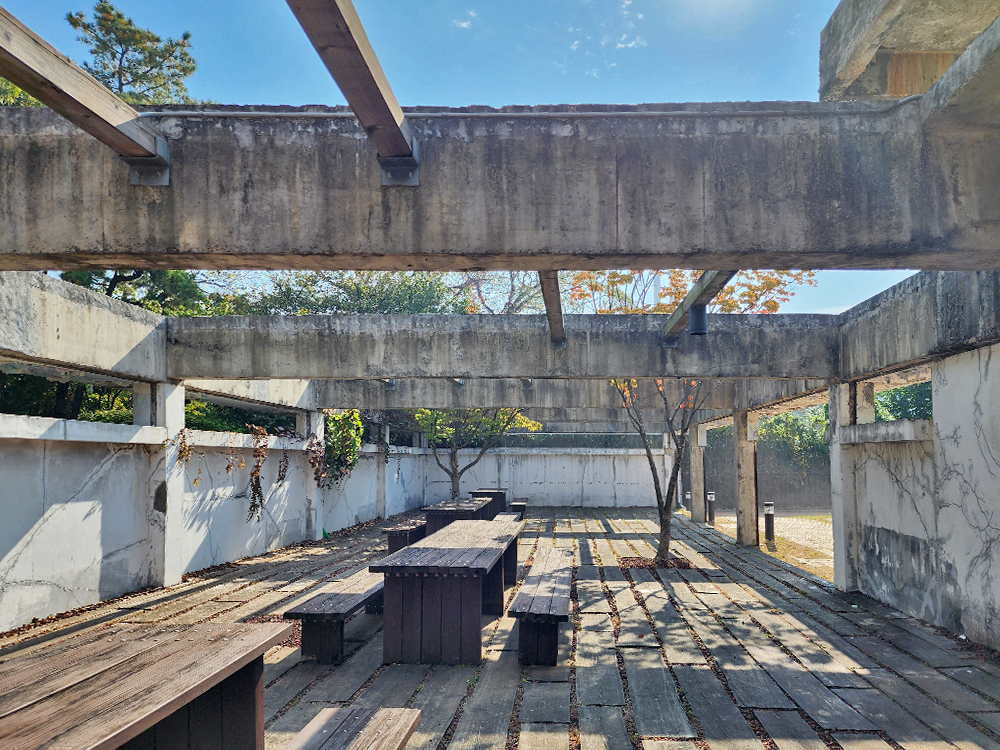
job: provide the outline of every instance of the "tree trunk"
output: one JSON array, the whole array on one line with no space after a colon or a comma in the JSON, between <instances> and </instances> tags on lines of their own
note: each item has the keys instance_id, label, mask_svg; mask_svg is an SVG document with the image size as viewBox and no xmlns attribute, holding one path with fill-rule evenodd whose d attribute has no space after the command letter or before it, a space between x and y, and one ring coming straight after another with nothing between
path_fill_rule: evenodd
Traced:
<instances>
[{"instance_id":1,"label":"tree trunk","mask_svg":"<svg viewBox=\"0 0 1000 750\"><path fill-rule=\"evenodd\" d=\"M68 410L68 402L70 387L71 383L59 382L56 387L55 398L52 416L56 418L67 418Z\"/></svg>"},{"instance_id":2,"label":"tree trunk","mask_svg":"<svg viewBox=\"0 0 1000 750\"><path fill-rule=\"evenodd\" d=\"M450 470L449 474L452 486L451 491L451 497L453 500L458 498L460 493L460 487L461 473L458 468L458 446L454 444L450 446L449 461Z\"/></svg>"},{"instance_id":3,"label":"tree trunk","mask_svg":"<svg viewBox=\"0 0 1000 750\"><path fill-rule=\"evenodd\" d=\"M654 559L659 562L670 560L669 546L671 538L672 506L670 499L675 494L678 478L681 468L681 463L678 459L673 462L667 489L667 502L659 502L660 533L657 551ZM681 450L676 451L679 455Z\"/></svg>"}]
</instances>

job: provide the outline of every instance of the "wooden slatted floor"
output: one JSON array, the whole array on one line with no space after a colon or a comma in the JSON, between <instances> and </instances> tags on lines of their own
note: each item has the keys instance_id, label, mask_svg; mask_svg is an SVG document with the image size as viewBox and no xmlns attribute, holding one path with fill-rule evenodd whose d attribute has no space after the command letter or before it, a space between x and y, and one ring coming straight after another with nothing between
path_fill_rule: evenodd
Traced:
<instances>
[{"instance_id":1,"label":"wooden slatted floor","mask_svg":"<svg viewBox=\"0 0 1000 750\"><path fill-rule=\"evenodd\" d=\"M979 659L956 641L863 596L838 594L829 583L758 552L736 547L730 538L677 517L674 548L693 568L672 570L620 569L621 557L653 557L657 528L654 513L641 509L531 509L518 553L521 566L540 544L572 549L576 566L572 626L563 626L558 667L520 667L517 662L517 621L507 617L482 619L488 657L480 668L381 664L380 616L360 614L345 628L349 657L337 667L300 661L298 649L281 645L266 655L267 748L280 749L324 707L347 705L420 708L423 718L407 748L463 750L500 749L515 739L521 749L752 750L1000 750L1000 666ZM232 621L278 615L386 553L381 527L371 527L317 546L288 549L245 561L174 587L128 597L0 641L0 657L48 648L115 622L183 623Z\"/></svg>"}]
</instances>

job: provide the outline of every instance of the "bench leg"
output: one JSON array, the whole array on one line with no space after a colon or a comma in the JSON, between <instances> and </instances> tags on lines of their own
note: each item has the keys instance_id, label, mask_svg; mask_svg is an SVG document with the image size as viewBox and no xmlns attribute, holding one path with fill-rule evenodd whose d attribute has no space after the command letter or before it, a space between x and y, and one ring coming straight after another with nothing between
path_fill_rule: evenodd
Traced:
<instances>
[{"instance_id":1,"label":"bench leg","mask_svg":"<svg viewBox=\"0 0 1000 750\"><path fill-rule=\"evenodd\" d=\"M318 663L323 664L339 663L343 659L344 651L344 621L308 621L303 621L302 634L302 656L315 656Z\"/></svg>"},{"instance_id":2,"label":"bench leg","mask_svg":"<svg viewBox=\"0 0 1000 750\"><path fill-rule=\"evenodd\" d=\"M365 607L366 614L379 615L383 614L384 606L384 591L380 591L376 596L369 600Z\"/></svg>"},{"instance_id":3,"label":"bench leg","mask_svg":"<svg viewBox=\"0 0 1000 750\"><path fill-rule=\"evenodd\" d=\"M503 562L498 562L490 572L484 577L483 604L482 613L492 615L502 615L504 603L504 570L506 566Z\"/></svg>"},{"instance_id":4,"label":"bench leg","mask_svg":"<svg viewBox=\"0 0 1000 750\"><path fill-rule=\"evenodd\" d=\"M552 622L535 622L522 619L519 626L519 663L524 665L543 666L556 666L558 654L558 623Z\"/></svg>"},{"instance_id":5,"label":"bench leg","mask_svg":"<svg viewBox=\"0 0 1000 750\"><path fill-rule=\"evenodd\" d=\"M505 552L503 559L505 585L511 586L516 583L518 570L517 559L518 543L515 539Z\"/></svg>"}]
</instances>

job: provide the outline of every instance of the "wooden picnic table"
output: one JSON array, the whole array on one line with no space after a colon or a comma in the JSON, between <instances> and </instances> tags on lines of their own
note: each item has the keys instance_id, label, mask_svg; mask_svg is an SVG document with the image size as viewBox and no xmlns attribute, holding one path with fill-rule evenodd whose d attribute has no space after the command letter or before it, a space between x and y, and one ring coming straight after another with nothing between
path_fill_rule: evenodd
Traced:
<instances>
[{"instance_id":1,"label":"wooden picnic table","mask_svg":"<svg viewBox=\"0 0 1000 750\"><path fill-rule=\"evenodd\" d=\"M472 498L483 497L488 497L492 499L493 503L490 507L490 517L493 518L499 513L506 512L507 508L507 488L480 488L469 493Z\"/></svg>"},{"instance_id":2,"label":"wooden picnic table","mask_svg":"<svg viewBox=\"0 0 1000 750\"><path fill-rule=\"evenodd\" d=\"M292 626L280 623L258 624L204 624L185 626L118 625L95 630L22 656L14 654L0 662L0 746L7 750L91 750L121 748L126 750L207 747L223 750L264 750L263 654L292 634Z\"/></svg>"},{"instance_id":3,"label":"wooden picnic table","mask_svg":"<svg viewBox=\"0 0 1000 750\"><path fill-rule=\"evenodd\" d=\"M494 506L493 499L485 496L476 498L465 498L442 502L422 509L425 514L427 523L426 534L431 535L453 522L459 520L492 520L495 514L490 512Z\"/></svg>"},{"instance_id":4,"label":"wooden picnic table","mask_svg":"<svg viewBox=\"0 0 1000 750\"><path fill-rule=\"evenodd\" d=\"M383 614L383 663L478 664L482 661L481 614L502 614L505 579L512 584L517 572L517 540L524 526L522 521L505 519L494 521L472 520L456 521L426 538L371 565L370 571L385 574Z\"/></svg>"}]
</instances>

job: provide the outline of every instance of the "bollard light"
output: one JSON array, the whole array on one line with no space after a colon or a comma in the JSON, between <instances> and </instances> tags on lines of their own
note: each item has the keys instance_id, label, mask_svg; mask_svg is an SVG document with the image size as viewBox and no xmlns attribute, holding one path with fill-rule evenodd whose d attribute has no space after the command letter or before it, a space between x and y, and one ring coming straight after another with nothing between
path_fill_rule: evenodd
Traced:
<instances>
[{"instance_id":1,"label":"bollard light","mask_svg":"<svg viewBox=\"0 0 1000 750\"><path fill-rule=\"evenodd\" d=\"M765 502L764 505L765 529L765 540L768 542L773 543L775 538L774 523L774 502Z\"/></svg>"},{"instance_id":2,"label":"bollard light","mask_svg":"<svg viewBox=\"0 0 1000 750\"><path fill-rule=\"evenodd\" d=\"M710 525L714 525L715 521L715 492L706 492L707 518L707 523Z\"/></svg>"},{"instance_id":3,"label":"bollard light","mask_svg":"<svg viewBox=\"0 0 1000 750\"><path fill-rule=\"evenodd\" d=\"M692 492L684 492L684 507L686 511L691 509Z\"/></svg>"}]
</instances>

